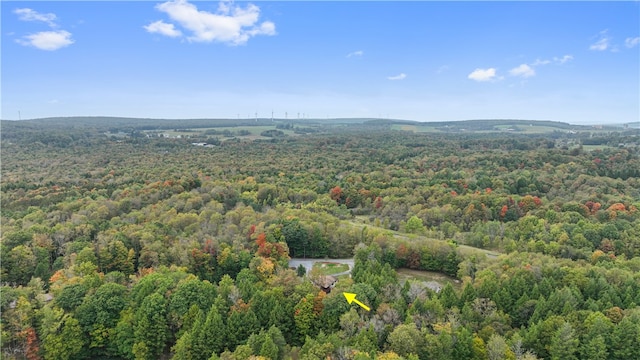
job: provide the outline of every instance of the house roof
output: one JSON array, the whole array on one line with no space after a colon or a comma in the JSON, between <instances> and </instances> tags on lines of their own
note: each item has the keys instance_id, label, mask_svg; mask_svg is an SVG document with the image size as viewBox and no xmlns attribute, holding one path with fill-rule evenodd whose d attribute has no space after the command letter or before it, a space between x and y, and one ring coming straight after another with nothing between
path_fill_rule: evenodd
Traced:
<instances>
[{"instance_id":1,"label":"house roof","mask_svg":"<svg viewBox=\"0 0 640 360\"><path fill-rule=\"evenodd\" d=\"M322 288L330 288L334 286L337 281L338 280L334 277L330 275L322 275L324 276L320 276L316 281L316 284Z\"/></svg>"}]
</instances>

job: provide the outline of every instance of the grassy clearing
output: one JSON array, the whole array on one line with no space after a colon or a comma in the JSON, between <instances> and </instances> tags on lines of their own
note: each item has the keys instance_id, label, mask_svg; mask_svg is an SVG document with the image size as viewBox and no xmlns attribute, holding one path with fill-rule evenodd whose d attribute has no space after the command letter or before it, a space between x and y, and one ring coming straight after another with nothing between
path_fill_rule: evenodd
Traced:
<instances>
[{"instance_id":1,"label":"grassy clearing","mask_svg":"<svg viewBox=\"0 0 640 360\"><path fill-rule=\"evenodd\" d=\"M398 231L391 230L368 223L367 216L356 216L354 220L346 221L347 224L360 228L367 227L385 231L388 234L397 239L411 241L421 241L429 243L442 243L447 241L426 236L402 233ZM497 258L500 254L499 252L485 249L477 248L472 246L459 244L457 248L463 255L468 256L475 254L484 255L491 259Z\"/></svg>"},{"instance_id":2,"label":"grassy clearing","mask_svg":"<svg viewBox=\"0 0 640 360\"><path fill-rule=\"evenodd\" d=\"M349 266L347 264L343 264L326 262L316 262L313 268L321 274L324 275L331 275L347 271L349 270Z\"/></svg>"},{"instance_id":3,"label":"grassy clearing","mask_svg":"<svg viewBox=\"0 0 640 360\"><path fill-rule=\"evenodd\" d=\"M609 148L613 148L613 147L606 145L583 145L583 149L586 151L601 150L603 150Z\"/></svg>"},{"instance_id":4,"label":"grassy clearing","mask_svg":"<svg viewBox=\"0 0 640 360\"><path fill-rule=\"evenodd\" d=\"M396 270L399 279L402 284L408 280L415 280L427 282L436 282L444 287L449 282L456 290L460 290L462 287L462 283L458 280L454 278L441 273L429 271L424 271L402 268Z\"/></svg>"},{"instance_id":5,"label":"grassy clearing","mask_svg":"<svg viewBox=\"0 0 640 360\"><path fill-rule=\"evenodd\" d=\"M430 133L435 132L442 132L434 127L428 126L419 126L417 132L426 132Z\"/></svg>"},{"instance_id":6,"label":"grassy clearing","mask_svg":"<svg viewBox=\"0 0 640 360\"><path fill-rule=\"evenodd\" d=\"M410 131L413 132L441 132L435 128L431 126L421 125L411 125L393 124L391 127L392 130Z\"/></svg>"},{"instance_id":7,"label":"grassy clearing","mask_svg":"<svg viewBox=\"0 0 640 360\"><path fill-rule=\"evenodd\" d=\"M567 132L565 130L553 127L543 126L521 126L520 129L525 133L552 133L555 131Z\"/></svg>"},{"instance_id":8,"label":"grassy clearing","mask_svg":"<svg viewBox=\"0 0 640 360\"><path fill-rule=\"evenodd\" d=\"M417 127L414 125L393 125L392 128L395 127L399 128L399 130L406 131L410 131L415 132L417 131Z\"/></svg>"}]
</instances>

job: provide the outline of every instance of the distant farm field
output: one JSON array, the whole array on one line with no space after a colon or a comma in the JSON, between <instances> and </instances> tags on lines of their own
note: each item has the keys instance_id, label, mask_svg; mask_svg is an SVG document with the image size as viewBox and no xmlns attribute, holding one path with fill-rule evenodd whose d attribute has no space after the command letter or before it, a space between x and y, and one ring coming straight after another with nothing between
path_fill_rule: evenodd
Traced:
<instances>
[{"instance_id":1,"label":"distant farm field","mask_svg":"<svg viewBox=\"0 0 640 360\"><path fill-rule=\"evenodd\" d=\"M583 149L586 151L603 150L609 148L613 148L613 147L606 145L582 145Z\"/></svg>"},{"instance_id":2,"label":"distant farm field","mask_svg":"<svg viewBox=\"0 0 640 360\"><path fill-rule=\"evenodd\" d=\"M432 126L422 125L411 125L397 124L393 124L391 127L392 130L399 130L403 131L420 132L418 133L427 132L439 132L439 130Z\"/></svg>"},{"instance_id":3,"label":"distant farm field","mask_svg":"<svg viewBox=\"0 0 640 360\"><path fill-rule=\"evenodd\" d=\"M292 129L280 129L276 128L276 125L270 126L261 125L255 126L246 126L215 127L203 128L173 129L174 130L159 130L147 131L150 133L160 133L169 137L189 137L212 136L224 137L223 132L227 131L231 133L232 137L248 138L252 139L265 138L265 139L269 137L260 136L262 132L270 130L278 130L289 136L299 136ZM250 133L242 136L237 133L241 131ZM215 130L217 134L206 134L210 130Z\"/></svg>"}]
</instances>

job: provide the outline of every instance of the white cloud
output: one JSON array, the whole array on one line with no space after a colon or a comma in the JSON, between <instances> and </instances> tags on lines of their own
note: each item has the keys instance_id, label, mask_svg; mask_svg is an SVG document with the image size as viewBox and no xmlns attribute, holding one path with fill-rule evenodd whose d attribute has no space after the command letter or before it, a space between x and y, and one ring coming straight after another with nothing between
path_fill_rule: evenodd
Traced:
<instances>
[{"instance_id":1,"label":"white cloud","mask_svg":"<svg viewBox=\"0 0 640 360\"><path fill-rule=\"evenodd\" d=\"M408 76L404 73L400 73L401 74L394 76L390 76L386 78L389 80L402 80L406 78Z\"/></svg>"},{"instance_id":2,"label":"white cloud","mask_svg":"<svg viewBox=\"0 0 640 360\"><path fill-rule=\"evenodd\" d=\"M629 38L625 39L625 46L628 48L632 48L640 44L640 37L637 37L633 38Z\"/></svg>"},{"instance_id":3,"label":"white cloud","mask_svg":"<svg viewBox=\"0 0 640 360\"><path fill-rule=\"evenodd\" d=\"M552 60L547 59L541 60L542 59L537 59L530 65L533 66L542 66L547 65L553 63L562 65L570 61L574 58L572 55L565 55L562 57L553 57Z\"/></svg>"},{"instance_id":4,"label":"white cloud","mask_svg":"<svg viewBox=\"0 0 640 360\"><path fill-rule=\"evenodd\" d=\"M536 59L536 60L533 64L532 62L532 66L536 66L547 65L551 63L551 60L544 60Z\"/></svg>"},{"instance_id":5,"label":"white cloud","mask_svg":"<svg viewBox=\"0 0 640 360\"><path fill-rule=\"evenodd\" d=\"M609 39L607 38L603 38L598 41L590 46L589 49L591 50L598 51L602 51L606 50L609 46Z\"/></svg>"},{"instance_id":6,"label":"white cloud","mask_svg":"<svg viewBox=\"0 0 640 360\"><path fill-rule=\"evenodd\" d=\"M18 15L20 20L27 21L41 21L46 23L52 27L56 27L56 24L54 22L57 18L55 14L51 13L43 14L31 9L27 8L21 8L16 10L15 8L14 13Z\"/></svg>"},{"instance_id":7,"label":"white cloud","mask_svg":"<svg viewBox=\"0 0 640 360\"><path fill-rule=\"evenodd\" d=\"M610 42L611 38L607 36L607 30L602 30L599 35L600 39L596 42L591 45L590 45L589 49L595 51L603 51L607 50L610 46Z\"/></svg>"},{"instance_id":8,"label":"white cloud","mask_svg":"<svg viewBox=\"0 0 640 360\"><path fill-rule=\"evenodd\" d=\"M258 24L261 9L251 3L244 8L225 1L220 2L216 13L198 10L196 6L185 0L173 0L156 5L157 9L167 14L172 21L176 22L185 29L191 32L187 39L194 42L220 42L232 45L241 45L246 43L251 37L259 35L267 35L271 36L276 34L274 23L267 21ZM175 31L164 32L157 32L169 36L174 36L176 29ZM149 27L158 22L147 25ZM166 31L167 26L163 26Z\"/></svg>"},{"instance_id":9,"label":"white cloud","mask_svg":"<svg viewBox=\"0 0 640 360\"><path fill-rule=\"evenodd\" d=\"M356 57L356 56L359 57L363 56L364 52L361 50L356 51L352 52L346 55L347 58Z\"/></svg>"},{"instance_id":10,"label":"white cloud","mask_svg":"<svg viewBox=\"0 0 640 360\"><path fill-rule=\"evenodd\" d=\"M143 27L150 33L158 33L170 37L178 37L182 35L182 32L174 28L174 24L170 24L166 23L161 20L159 20Z\"/></svg>"},{"instance_id":11,"label":"white cloud","mask_svg":"<svg viewBox=\"0 0 640 360\"><path fill-rule=\"evenodd\" d=\"M495 68L483 69L478 68L468 75L469 79L481 82L496 80L496 70Z\"/></svg>"},{"instance_id":12,"label":"white cloud","mask_svg":"<svg viewBox=\"0 0 640 360\"><path fill-rule=\"evenodd\" d=\"M569 61L573 60L573 56L571 55L565 55L561 58L554 57L553 60L555 62L561 64L563 64Z\"/></svg>"},{"instance_id":13,"label":"white cloud","mask_svg":"<svg viewBox=\"0 0 640 360\"><path fill-rule=\"evenodd\" d=\"M20 39L17 39L16 42L25 46L31 46L41 50L53 51L70 45L74 43L74 40L70 37L73 35L69 32L64 30L53 30L51 31L44 31L24 36ZM39 21L47 24L54 29L58 27L56 23L57 17L54 13L41 13L29 8L21 8L13 10L21 21Z\"/></svg>"},{"instance_id":14,"label":"white cloud","mask_svg":"<svg viewBox=\"0 0 640 360\"><path fill-rule=\"evenodd\" d=\"M70 45L74 43L74 39L71 39L72 34L67 31L61 30L57 31L45 31L25 36L21 39L15 40L20 44L26 46L32 46L41 50L53 51Z\"/></svg>"},{"instance_id":15,"label":"white cloud","mask_svg":"<svg viewBox=\"0 0 640 360\"><path fill-rule=\"evenodd\" d=\"M526 64L522 64L517 67L512 69L509 71L510 75L515 76L519 76L525 78L531 77L535 75L535 70L528 65Z\"/></svg>"}]
</instances>

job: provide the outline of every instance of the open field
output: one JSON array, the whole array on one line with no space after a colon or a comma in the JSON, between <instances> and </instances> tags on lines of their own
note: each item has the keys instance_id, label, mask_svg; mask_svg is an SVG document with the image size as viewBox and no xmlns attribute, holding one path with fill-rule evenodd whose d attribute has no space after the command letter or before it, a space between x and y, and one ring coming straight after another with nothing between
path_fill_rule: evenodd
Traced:
<instances>
[{"instance_id":1,"label":"open field","mask_svg":"<svg viewBox=\"0 0 640 360\"><path fill-rule=\"evenodd\" d=\"M494 126L502 131L521 133L534 134L547 133L551 133L555 131L562 131L566 132L566 130L554 127L548 126L533 125L527 126L519 126L515 127L507 125L498 125Z\"/></svg>"},{"instance_id":2,"label":"open field","mask_svg":"<svg viewBox=\"0 0 640 360\"><path fill-rule=\"evenodd\" d=\"M414 270L405 268L401 268L396 270L399 279L402 284L408 280L417 280L427 282L436 282L443 287L449 282L454 288L458 290L462 288L462 283L458 280L438 272L426 271Z\"/></svg>"},{"instance_id":3,"label":"open field","mask_svg":"<svg viewBox=\"0 0 640 360\"><path fill-rule=\"evenodd\" d=\"M372 224L365 223L366 217L362 216L356 216L353 220L345 222L349 224L360 228L367 227L382 230L393 236L395 239L410 240L417 240L428 243L443 243L447 241L414 234L407 234L396 231L378 227ZM487 256L487 258L497 258L501 253L494 251L475 247L467 245L458 244L457 247L458 251L464 255L483 254Z\"/></svg>"},{"instance_id":4,"label":"open field","mask_svg":"<svg viewBox=\"0 0 640 360\"><path fill-rule=\"evenodd\" d=\"M172 138L177 137L183 137L188 138L208 136L213 137L217 137L222 141L234 138L240 138L249 140L264 139L269 139L270 137L261 136L262 131L275 130L281 131L287 136L299 136L291 129L280 129L276 128L276 125L259 125L253 126L245 125L243 126L213 127L203 128L168 129L166 130L148 130L144 133L153 134L163 134L164 136ZM206 133L210 130L215 130L217 133L209 134ZM242 135L238 132L246 132L247 134ZM229 135L222 134L227 131Z\"/></svg>"},{"instance_id":5,"label":"open field","mask_svg":"<svg viewBox=\"0 0 640 360\"><path fill-rule=\"evenodd\" d=\"M602 150L610 148L615 148L607 145L582 145L583 149L586 151Z\"/></svg>"},{"instance_id":6,"label":"open field","mask_svg":"<svg viewBox=\"0 0 640 360\"><path fill-rule=\"evenodd\" d=\"M443 132L434 127L435 126L421 125L410 125L398 124L394 124L390 126L392 130L398 130L416 132L420 133L424 133Z\"/></svg>"},{"instance_id":7,"label":"open field","mask_svg":"<svg viewBox=\"0 0 640 360\"><path fill-rule=\"evenodd\" d=\"M313 259L291 258L289 261L289 267L296 269L299 265L303 265L308 273L314 268L324 263L325 264L330 263L334 265L328 271L334 271L326 274L333 274L345 272L354 268L354 258L342 259ZM341 271L337 271L338 267L340 269L345 268Z\"/></svg>"},{"instance_id":8,"label":"open field","mask_svg":"<svg viewBox=\"0 0 640 360\"><path fill-rule=\"evenodd\" d=\"M316 262L313 267L323 275L331 275L341 273L349 270L349 266L348 264L329 262Z\"/></svg>"}]
</instances>

